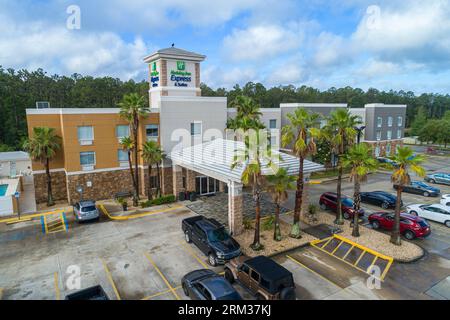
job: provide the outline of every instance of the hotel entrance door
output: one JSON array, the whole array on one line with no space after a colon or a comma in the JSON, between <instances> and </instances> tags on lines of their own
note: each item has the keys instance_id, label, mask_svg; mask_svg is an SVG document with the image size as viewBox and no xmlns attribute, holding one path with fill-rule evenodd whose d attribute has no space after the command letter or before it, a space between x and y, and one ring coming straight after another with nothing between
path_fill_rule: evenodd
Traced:
<instances>
[{"instance_id":1,"label":"hotel entrance door","mask_svg":"<svg viewBox=\"0 0 450 320\"><path fill-rule=\"evenodd\" d=\"M210 177L202 176L200 177L196 177L196 193L200 195L207 195L214 194L219 191L219 181Z\"/></svg>"}]
</instances>

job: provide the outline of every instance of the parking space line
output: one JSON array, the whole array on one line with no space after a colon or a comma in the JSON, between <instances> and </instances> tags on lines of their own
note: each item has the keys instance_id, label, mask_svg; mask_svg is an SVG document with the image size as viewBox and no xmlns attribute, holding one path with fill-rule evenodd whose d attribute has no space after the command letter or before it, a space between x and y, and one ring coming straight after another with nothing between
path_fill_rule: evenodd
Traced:
<instances>
[{"instance_id":1,"label":"parking space line","mask_svg":"<svg viewBox=\"0 0 450 320\"><path fill-rule=\"evenodd\" d=\"M205 269L209 269L209 267L198 257L190 246L182 241L180 242L184 248L185 247L189 254L195 258Z\"/></svg>"},{"instance_id":2,"label":"parking space line","mask_svg":"<svg viewBox=\"0 0 450 320\"><path fill-rule=\"evenodd\" d=\"M342 258L343 261L345 261L345 260L350 253L354 248L356 246L352 245L351 247L347 252Z\"/></svg>"},{"instance_id":3,"label":"parking space line","mask_svg":"<svg viewBox=\"0 0 450 320\"><path fill-rule=\"evenodd\" d=\"M115 294L117 298L117 300L121 300L120 294L119 293L113 280L111 273L106 264L104 260L102 260L103 265L109 281L113 288Z\"/></svg>"},{"instance_id":4,"label":"parking space line","mask_svg":"<svg viewBox=\"0 0 450 320\"><path fill-rule=\"evenodd\" d=\"M60 300L60 291L58 277L58 272L55 272L54 275L54 284L55 290L56 300Z\"/></svg>"},{"instance_id":5,"label":"parking space line","mask_svg":"<svg viewBox=\"0 0 450 320\"><path fill-rule=\"evenodd\" d=\"M341 241L337 247L336 245L336 247L331 254L334 255L335 252L336 254L336 252L339 248L344 242L345 241Z\"/></svg>"},{"instance_id":6,"label":"parking space line","mask_svg":"<svg viewBox=\"0 0 450 320\"><path fill-rule=\"evenodd\" d=\"M173 287L172 287L167 279L162 273L150 256L148 253L146 253L144 254L149 261L153 266L157 272L163 280L166 285L178 301L180 298Z\"/></svg>"},{"instance_id":7,"label":"parking space line","mask_svg":"<svg viewBox=\"0 0 450 320\"><path fill-rule=\"evenodd\" d=\"M302 263L299 261L288 255L286 255L286 257L295 263L301 266L311 272L315 274L320 277L320 278L337 287L341 289L345 289L343 288L329 279L328 279L322 275L317 272L306 266Z\"/></svg>"},{"instance_id":8,"label":"parking space line","mask_svg":"<svg viewBox=\"0 0 450 320\"><path fill-rule=\"evenodd\" d=\"M171 292L171 289L168 289L168 290L160 292L144 298L140 300L149 300L156 297L166 294ZM177 286L179 287L175 287L174 290L177 290L181 288L181 286Z\"/></svg>"},{"instance_id":9,"label":"parking space line","mask_svg":"<svg viewBox=\"0 0 450 320\"><path fill-rule=\"evenodd\" d=\"M178 205L164 209L160 210L146 212L134 214L126 216L112 216L106 209L103 204L99 205L99 206L101 210L109 219L113 220L117 220L121 221L135 219L158 214L167 212L178 209L183 207L182 205Z\"/></svg>"}]
</instances>

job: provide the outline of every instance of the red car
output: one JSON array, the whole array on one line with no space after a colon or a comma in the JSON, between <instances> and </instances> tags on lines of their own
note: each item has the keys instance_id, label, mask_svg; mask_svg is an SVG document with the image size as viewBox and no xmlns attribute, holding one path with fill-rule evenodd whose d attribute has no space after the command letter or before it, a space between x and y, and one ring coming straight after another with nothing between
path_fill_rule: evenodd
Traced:
<instances>
[{"instance_id":1,"label":"red car","mask_svg":"<svg viewBox=\"0 0 450 320\"><path fill-rule=\"evenodd\" d=\"M426 220L417 216L405 213L400 213L400 233L405 236L406 239L411 240L418 238L426 237L430 235L431 231L430 227ZM370 215L368 219L370 223L374 229L379 229L392 230L394 223L395 213L379 212Z\"/></svg>"},{"instance_id":2,"label":"red car","mask_svg":"<svg viewBox=\"0 0 450 320\"><path fill-rule=\"evenodd\" d=\"M335 211L337 210L337 193L328 192L321 195L319 202L321 209L325 210L329 209ZM342 204L341 206L344 219L349 219L353 218L355 211L353 208L353 200L346 196L342 195L341 200L342 198ZM364 216L364 210L360 208L359 216Z\"/></svg>"}]
</instances>

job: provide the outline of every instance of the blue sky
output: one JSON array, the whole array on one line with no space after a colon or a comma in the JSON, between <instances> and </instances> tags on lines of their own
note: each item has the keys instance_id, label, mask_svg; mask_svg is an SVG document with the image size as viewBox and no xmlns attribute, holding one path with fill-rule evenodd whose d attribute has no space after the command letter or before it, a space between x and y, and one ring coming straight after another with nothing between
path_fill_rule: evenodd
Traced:
<instances>
[{"instance_id":1,"label":"blue sky","mask_svg":"<svg viewBox=\"0 0 450 320\"><path fill-rule=\"evenodd\" d=\"M0 64L4 67L35 69L41 67L50 73L65 74L79 73L85 75L118 77L124 80L132 78L138 80L146 79L146 67L142 60L144 56L174 43L178 47L207 55L209 59L202 65L202 81L213 87L231 87L237 83L242 85L249 81L261 82L268 87L288 84L313 86L322 89L349 86L365 89L373 87L383 90L410 90L419 94L425 92L450 93L450 0L411 1L395 0L387 1L345 0L341 1L247 0L126 0L91 1L87 0L30 0L12 1L0 0ZM81 13L81 29L71 30L65 25L69 15L66 11L70 5L78 5Z\"/></svg>"}]
</instances>

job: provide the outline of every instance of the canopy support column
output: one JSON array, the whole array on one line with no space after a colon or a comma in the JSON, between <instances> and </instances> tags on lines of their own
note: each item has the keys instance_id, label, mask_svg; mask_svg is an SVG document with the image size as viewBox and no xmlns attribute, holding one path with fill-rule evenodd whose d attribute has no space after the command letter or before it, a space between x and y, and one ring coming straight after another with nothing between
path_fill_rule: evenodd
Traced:
<instances>
[{"instance_id":1,"label":"canopy support column","mask_svg":"<svg viewBox=\"0 0 450 320\"><path fill-rule=\"evenodd\" d=\"M243 184L231 181L228 184L228 211L229 227L231 235L240 235L243 231L243 194L242 192Z\"/></svg>"}]
</instances>

